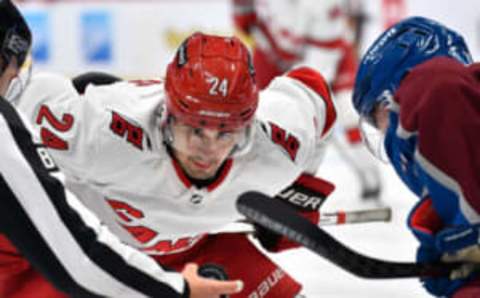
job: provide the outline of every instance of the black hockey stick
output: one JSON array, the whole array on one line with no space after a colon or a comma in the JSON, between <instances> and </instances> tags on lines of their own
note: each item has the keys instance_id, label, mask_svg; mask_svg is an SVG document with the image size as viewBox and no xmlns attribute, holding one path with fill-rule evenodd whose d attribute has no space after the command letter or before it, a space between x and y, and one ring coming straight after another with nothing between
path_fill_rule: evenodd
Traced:
<instances>
[{"instance_id":1,"label":"black hockey stick","mask_svg":"<svg viewBox=\"0 0 480 298\"><path fill-rule=\"evenodd\" d=\"M317 226L296 213L293 209L282 202L258 192L247 192L239 196L237 203L237 207L238 211L250 220L290 239L301 244L307 248L347 271L359 277L376 279L391 278L425 277L430 276L447 276L453 269L457 268L460 264L449 264L441 263L424 264L404 262L395 262L373 258L361 254L347 247Z\"/></svg>"}]
</instances>

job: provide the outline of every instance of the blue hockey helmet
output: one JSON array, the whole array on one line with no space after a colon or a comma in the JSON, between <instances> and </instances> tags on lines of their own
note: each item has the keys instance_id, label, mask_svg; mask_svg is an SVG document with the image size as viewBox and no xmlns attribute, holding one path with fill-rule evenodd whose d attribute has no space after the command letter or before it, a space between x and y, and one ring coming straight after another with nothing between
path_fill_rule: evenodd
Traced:
<instances>
[{"instance_id":1,"label":"blue hockey helmet","mask_svg":"<svg viewBox=\"0 0 480 298\"><path fill-rule=\"evenodd\" d=\"M401 81L410 70L417 65L437 56L444 56L451 57L465 64L471 63L472 59L467 46L461 35L439 23L423 17L410 17L393 26L380 35L370 47L362 58L356 77L353 95L353 105L362 118L371 124L375 124L371 114L378 103L384 102L393 96Z\"/></svg>"}]
</instances>

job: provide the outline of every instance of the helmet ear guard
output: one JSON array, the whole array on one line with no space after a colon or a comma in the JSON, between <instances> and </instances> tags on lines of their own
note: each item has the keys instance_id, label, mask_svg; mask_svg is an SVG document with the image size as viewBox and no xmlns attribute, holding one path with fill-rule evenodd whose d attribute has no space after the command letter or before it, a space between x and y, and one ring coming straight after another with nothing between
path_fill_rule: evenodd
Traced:
<instances>
[{"instance_id":1,"label":"helmet ear guard","mask_svg":"<svg viewBox=\"0 0 480 298\"><path fill-rule=\"evenodd\" d=\"M435 57L442 56L450 57L464 64L472 63L472 59L464 39L458 33L435 21L421 17L410 17L396 24L382 34L374 41L361 60L357 75L352 99L355 109L367 122L374 124L372 113L376 105L392 97L403 79L413 67Z\"/></svg>"}]
</instances>

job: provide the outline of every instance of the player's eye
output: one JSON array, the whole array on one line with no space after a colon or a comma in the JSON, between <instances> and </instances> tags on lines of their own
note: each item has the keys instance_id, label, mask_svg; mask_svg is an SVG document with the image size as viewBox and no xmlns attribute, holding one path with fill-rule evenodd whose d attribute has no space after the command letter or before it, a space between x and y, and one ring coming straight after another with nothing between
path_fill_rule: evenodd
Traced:
<instances>
[{"instance_id":1,"label":"player's eye","mask_svg":"<svg viewBox=\"0 0 480 298\"><path fill-rule=\"evenodd\" d=\"M192 128L192 131L193 135L200 137L203 137L203 130L200 128Z\"/></svg>"},{"instance_id":2,"label":"player's eye","mask_svg":"<svg viewBox=\"0 0 480 298\"><path fill-rule=\"evenodd\" d=\"M219 132L218 136L216 137L220 140L228 140L233 138L233 132Z\"/></svg>"}]
</instances>

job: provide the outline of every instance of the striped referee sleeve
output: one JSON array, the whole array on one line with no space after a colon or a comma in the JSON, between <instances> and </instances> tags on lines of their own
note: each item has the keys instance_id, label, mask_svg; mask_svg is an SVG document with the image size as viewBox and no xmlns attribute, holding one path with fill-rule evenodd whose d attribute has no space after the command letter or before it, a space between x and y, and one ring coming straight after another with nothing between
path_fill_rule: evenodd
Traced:
<instances>
[{"instance_id":1,"label":"striped referee sleeve","mask_svg":"<svg viewBox=\"0 0 480 298\"><path fill-rule=\"evenodd\" d=\"M55 166L43 147L33 144L32 136L15 109L4 100L0 98L0 186L0 229L26 258L31 262L33 266L58 288L74 297L189 297L189 287L180 274L163 270L158 266L154 260L140 252L122 243L88 210L69 192L63 188L63 176L57 172L53 174Z\"/></svg>"}]
</instances>

